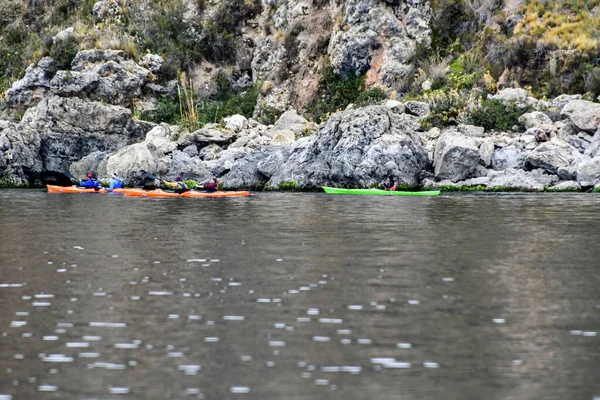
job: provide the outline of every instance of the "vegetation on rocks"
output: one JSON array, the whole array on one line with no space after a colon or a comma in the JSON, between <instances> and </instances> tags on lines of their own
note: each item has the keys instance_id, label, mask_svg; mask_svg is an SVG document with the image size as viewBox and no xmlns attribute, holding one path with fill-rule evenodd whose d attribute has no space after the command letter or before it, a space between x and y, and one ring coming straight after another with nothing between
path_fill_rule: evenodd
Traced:
<instances>
[{"instance_id":1,"label":"vegetation on rocks","mask_svg":"<svg viewBox=\"0 0 600 400\"><path fill-rule=\"evenodd\" d=\"M307 113L316 121L321 122L325 120L332 114L343 109L350 104L354 104L358 107L378 102L388 97L384 91L378 88L370 89L366 89L365 84L365 76L352 76L345 78L340 77L334 73L333 69L328 62L324 68L324 73L320 81L318 89L314 97L308 104L306 108Z\"/></svg>"}]
</instances>

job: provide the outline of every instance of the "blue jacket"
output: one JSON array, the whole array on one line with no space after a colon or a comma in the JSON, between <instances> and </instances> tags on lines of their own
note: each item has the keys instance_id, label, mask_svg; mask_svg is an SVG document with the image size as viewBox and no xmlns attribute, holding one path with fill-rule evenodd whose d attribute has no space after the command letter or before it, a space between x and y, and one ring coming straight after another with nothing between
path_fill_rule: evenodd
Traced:
<instances>
[{"instance_id":1,"label":"blue jacket","mask_svg":"<svg viewBox=\"0 0 600 400\"><path fill-rule=\"evenodd\" d=\"M100 186L99 182L94 178L83 181L79 181L79 186L86 188L99 188Z\"/></svg>"},{"instance_id":2,"label":"blue jacket","mask_svg":"<svg viewBox=\"0 0 600 400\"><path fill-rule=\"evenodd\" d=\"M123 185L121 180L116 178L112 178L110 182L110 186L107 190L110 192L111 192L115 189L117 189L122 188L122 184Z\"/></svg>"}]
</instances>

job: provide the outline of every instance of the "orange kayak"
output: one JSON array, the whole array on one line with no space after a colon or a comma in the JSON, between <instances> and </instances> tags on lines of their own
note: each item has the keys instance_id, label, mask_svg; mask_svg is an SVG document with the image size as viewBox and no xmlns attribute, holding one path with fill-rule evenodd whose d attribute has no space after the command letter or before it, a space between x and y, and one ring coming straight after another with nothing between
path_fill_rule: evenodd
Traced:
<instances>
[{"instance_id":1,"label":"orange kayak","mask_svg":"<svg viewBox=\"0 0 600 400\"><path fill-rule=\"evenodd\" d=\"M97 191L93 189L88 189L75 186L67 186L67 187L51 185L47 185L48 192L51 193L110 193L106 189L102 188ZM112 193L123 193L124 189L114 189ZM132 190L138 190L137 188Z\"/></svg>"},{"instance_id":2,"label":"orange kayak","mask_svg":"<svg viewBox=\"0 0 600 400\"><path fill-rule=\"evenodd\" d=\"M242 197L249 196L250 193L246 191L233 191L229 192L219 191L210 193L195 191L188 191L182 194L165 191L159 189L155 190L145 191L137 189L123 189L122 192L131 197L156 197L160 198L173 197L198 198L210 198L233 197Z\"/></svg>"}]
</instances>

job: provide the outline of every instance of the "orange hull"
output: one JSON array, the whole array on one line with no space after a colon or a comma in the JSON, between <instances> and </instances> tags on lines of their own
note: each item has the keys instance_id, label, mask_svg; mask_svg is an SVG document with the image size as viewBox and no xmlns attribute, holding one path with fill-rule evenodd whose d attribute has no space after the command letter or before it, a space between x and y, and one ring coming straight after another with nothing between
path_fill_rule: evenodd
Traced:
<instances>
[{"instance_id":1,"label":"orange hull","mask_svg":"<svg viewBox=\"0 0 600 400\"><path fill-rule=\"evenodd\" d=\"M47 185L48 192L51 193L110 193L106 189L102 188L97 191L93 189L87 189L75 186L71 186L65 187L61 186ZM123 193L125 189L114 189L112 193Z\"/></svg>"},{"instance_id":2,"label":"orange hull","mask_svg":"<svg viewBox=\"0 0 600 400\"><path fill-rule=\"evenodd\" d=\"M123 191L127 196L134 197L155 197L159 198L174 197L197 198L210 198L233 197L242 197L249 196L250 193L246 191L237 191L227 192L219 191L211 193L193 191L189 191L181 194L159 190L144 191L137 189L123 189Z\"/></svg>"}]
</instances>

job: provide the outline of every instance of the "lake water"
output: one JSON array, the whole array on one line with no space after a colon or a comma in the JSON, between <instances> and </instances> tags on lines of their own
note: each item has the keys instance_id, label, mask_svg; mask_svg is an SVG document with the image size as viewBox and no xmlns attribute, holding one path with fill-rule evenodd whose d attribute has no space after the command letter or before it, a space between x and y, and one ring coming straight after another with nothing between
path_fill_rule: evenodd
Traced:
<instances>
[{"instance_id":1,"label":"lake water","mask_svg":"<svg viewBox=\"0 0 600 400\"><path fill-rule=\"evenodd\" d=\"M446 195L435 198L348 197L319 194L259 194L237 199L156 199L126 198L119 195L52 195L42 191L4 190L0 192L0 400L12 399L262 399L600 399L600 194L486 194Z\"/></svg>"}]
</instances>

